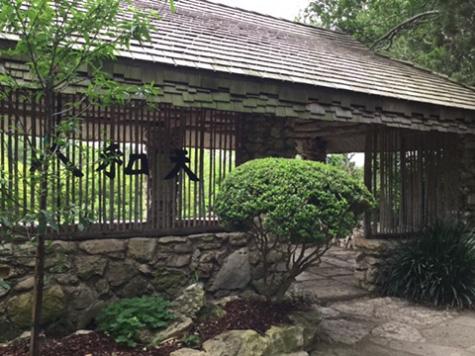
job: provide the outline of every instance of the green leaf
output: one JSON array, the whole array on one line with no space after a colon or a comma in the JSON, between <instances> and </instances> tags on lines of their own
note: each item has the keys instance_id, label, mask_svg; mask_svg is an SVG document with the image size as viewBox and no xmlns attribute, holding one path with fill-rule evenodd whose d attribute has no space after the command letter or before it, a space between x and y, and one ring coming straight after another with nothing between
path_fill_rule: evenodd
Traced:
<instances>
[{"instance_id":1,"label":"green leaf","mask_svg":"<svg viewBox=\"0 0 475 356\"><path fill-rule=\"evenodd\" d=\"M176 11L175 1L173 0L169 0L170 6L172 12L175 13Z\"/></svg>"},{"instance_id":2,"label":"green leaf","mask_svg":"<svg viewBox=\"0 0 475 356\"><path fill-rule=\"evenodd\" d=\"M110 305L101 312L97 319L100 331L101 330L112 336L118 342L132 347L136 345L138 332L145 329L153 332L167 327L176 317L168 311L169 306L169 302L160 297L154 296L145 296L147 297L125 299Z\"/></svg>"}]
</instances>

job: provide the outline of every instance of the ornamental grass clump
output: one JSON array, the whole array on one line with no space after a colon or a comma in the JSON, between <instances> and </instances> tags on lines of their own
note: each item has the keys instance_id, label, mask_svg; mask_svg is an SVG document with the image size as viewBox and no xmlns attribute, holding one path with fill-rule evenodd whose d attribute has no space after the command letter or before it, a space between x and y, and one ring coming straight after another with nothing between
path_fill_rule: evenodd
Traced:
<instances>
[{"instance_id":1,"label":"ornamental grass clump","mask_svg":"<svg viewBox=\"0 0 475 356\"><path fill-rule=\"evenodd\" d=\"M420 236L399 244L391 253L379 270L377 281L379 290L383 295L401 297L419 303L460 308L473 307L475 303L475 234L462 223L454 222L439 222L425 230Z\"/></svg>"},{"instance_id":2,"label":"ornamental grass clump","mask_svg":"<svg viewBox=\"0 0 475 356\"><path fill-rule=\"evenodd\" d=\"M143 330L154 331L158 331L166 328L176 317L169 311L170 303L161 297L157 296L143 296L145 297L124 299L110 305L103 310L97 318L98 329L111 337L118 343L133 347L137 346L138 336L139 332Z\"/></svg>"},{"instance_id":3,"label":"ornamental grass clump","mask_svg":"<svg viewBox=\"0 0 475 356\"><path fill-rule=\"evenodd\" d=\"M259 291L268 299L281 299L297 276L310 267L319 263L321 257L328 248L333 238L347 237L357 225L363 212L372 206L373 198L362 183L345 172L325 164L311 161L273 158L266 158L248 162L235 169L222 183L215 205L215 210L222 222L234 229L246 231L254 241L258 254L262 279L262 285ZM279 273L274 273L277 261Z\"/></svg>"}]
</instances>

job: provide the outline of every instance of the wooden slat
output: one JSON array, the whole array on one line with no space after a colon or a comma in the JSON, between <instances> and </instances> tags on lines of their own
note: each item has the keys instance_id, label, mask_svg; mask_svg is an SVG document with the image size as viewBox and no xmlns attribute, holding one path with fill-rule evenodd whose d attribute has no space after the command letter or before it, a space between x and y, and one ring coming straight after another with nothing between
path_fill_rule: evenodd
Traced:
<instances>
[{"instance_id":1,"label":"wooden slat","mask_svg":"<svg viewBox=\"0 0 475 356\"><path fill-rule=\"evenodd\" d=\"M135 231L155 231L158 237L163 231L178 231L192 228L204 231L217 224L212 208L215 202L217 186L235 165L235 151L238 144L238 118L234 113L195 109L180 109L167 105L160 105L156 108L147 107L141 101L135 101L125 106L104 107L81 100L78 95L63 94L55 97L55 111L63 114L56 116L57 122L76 116L82 120L78 130L71 132L66 146L60 150L72 165L82 171L83 177L77 177L70 173L70 167L54 157L49 167L52 179L48 183L49 204L61 209L67 209L73 206L78 208L69 225L59 219L61 233L77 236L90 233L96 236L113 236ZM5 189L12 193L14 199L1 199L0 208L10 210L21 216L30 210L35 210L39 191L31 177L29 168L36 153L51 148L51 142L46 146L44 138L44 101L38 102L34 97L15 92L0 103L0 111L5 113L0 122L0 168L7 178ZM175 181L163 180L175 163L169 162L169 157L178 147L188 150L190 161L187 165L199 178L199 182L193 182L184 171L180 171ZM124 170L129 162L131 153L147 154L150 166L150 178L143 174L132 176L124 174ZM103 171L97 171L103 153L112 144L116 144L124 154L122 166L112 161ZM83 232L78 231L77 223L84 212L89 212L92 219L90 229ZM115 165L115 177L108 177L107 172L113 172L111 164ZM140 168L138 161L133 168ZM158 160L162 166L157 167Z\"/></svg>"},{"instance_id":2,"label":"wooden slat","mask_svg":"<svg viewBox=\"0 0 475 356\"><path fill-rule=\"evenodd\" d=\"M365 183L377 198L379 205L377 211L364 223L368 237L383 234L391 235L399 233L405 234L419 231L428 224L432 223L437 220L447 218L459 210L458 202L459 182L453 173L459 169L457 156L453 149L454 138L452 135L430 132L417 132L379 127L367 133L365 168Z\"/></svg>"}]
</instances>

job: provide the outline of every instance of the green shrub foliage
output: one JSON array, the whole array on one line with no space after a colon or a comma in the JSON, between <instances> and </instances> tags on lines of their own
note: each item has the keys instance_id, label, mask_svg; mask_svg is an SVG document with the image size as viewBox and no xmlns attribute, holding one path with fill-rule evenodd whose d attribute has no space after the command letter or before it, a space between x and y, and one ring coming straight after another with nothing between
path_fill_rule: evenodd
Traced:
<instances>
[{"instance_id":1,"label":"green shrub foliage","mask_svg":"<svg viewBox=\"0 0 475 356\"><path fill-rule=\"evenodd\" d=\"M461 308L474 306L475 300L475 234L460 223L450 222L438 222L423 233L418 237L398 245L380 268L377 280L380 292L384 295L400 297L419 303Z\"/></svg>"},{"instance_id":2,"label":"green shrub foliage","mask_svg":"<svg viewBox=\"0 0 475 356\"><path fill-rule=\"evenodd\" d=\"M114 338L116 342L132 347L136 346L138 332L143 329L154 331L160 330L165 328L173 321L175 317L169 310L169 302L161 297L155 296L148 296L138 298L124 299L110 305L101 312L97 319L99 330L104 332Z\"/></svg>"},{"instance_id":3,"label":"green shrub foliage","mask_svg":"<svg viewBox=\"0 0 475 356\"><path fill-rule=\"evenodd\" d=\"M329 247L332 238L347 237L358 224L361 213L372 205L373 200L363 183L343 171L325 164L309 161L272 158L268 158L248 162L237 168L224 180L217 197L215 210L223 222L233 228L246 231L253 238L260 263L258 269L263 277L256 288L268 300L281 300L296 277L310 267L319 263L322 256ZM280 268L278 272L271 266L277 254Z\"/></svg>"},{"instance_id":4,"label":"green shrub foliage","mask_svg":"<svg viewBox=\"0 0 475 356\"><path fill-rule=\"evenodd\" d=\"M226 178L217 197L215 209L222 221L234 228L245 230L252 227L254 219L260 216L265 216L263 223L266 232L291 242L321 244L326 243L329 237L347 237L357 224L361 213L373 203L373 199L364 184L343 171L325 164L311 161L273 158L266 158L248 162L239 167Z\"/></svg>"}]
</instances>

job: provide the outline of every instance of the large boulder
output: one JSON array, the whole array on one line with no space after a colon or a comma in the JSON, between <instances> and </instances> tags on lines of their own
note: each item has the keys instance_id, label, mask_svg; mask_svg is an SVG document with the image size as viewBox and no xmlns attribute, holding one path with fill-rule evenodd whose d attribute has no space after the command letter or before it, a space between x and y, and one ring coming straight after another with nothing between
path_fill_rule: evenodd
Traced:
<instances>
[{"instance_id":1,"label":"large boulder","mask_svg":"<svg viewBox=\"0 0 475 356\"><path fill-rule=\"evenodd\" d=\"M31 321L33 294L31 293L24 293L11 298L7 303L6 313L9 320L17 327L21 329L25 329L31 326ZM65 299L65 295L61 287L57 285L48 288L44 291L43 300L42 322L44 326L51 323L62 317L64 313L66 303Z\"/></svg>"},{"instance_id":2,"label":"large boulder","mask_svg":"<svg viewBox=\"0 0 475 356\"><path fill-rule=\"evenodd\" d=\"M248 248L243 248L236 251L227 257L217 274L210 288L211 292L222 290L238 290L243 289L248 285L251 280L251 268L249 260L249 253Z\"/></svg>"},{"instance_id":3,"label":"large boulder","mask_svg":"<svg viewBox=\"0 0 475 356\"><path fill-rule=\"evenodd\" d=\"M267 331L265 335L267 347L263 354L263 355L267 356L271 356L279 354L283 354L300 351L304 346L304 331L303 326L291 325L289 326L273 326Z\"/></svg>"},{"instance_id":4,"label":"large boulder","mask_svg":"<svg viewBox=\"0 0 475 356\"><path fill-rule=\"evenodd\" d=\"M74 262L77 271L77 275L82 279L87 280L95 276L99 276L100 277L104 275L105 270L107 266L107 259L101 256L83 256L75 258Z\"/></svg>"},{"instance_id":5,"label":"large boulder","mask_svg":"<svg viewBox=\"0 0 475 356\"><path fill-rule=\"evenodd\" d=\"M299 314L294 318L299 321L294 325L290 325L272 326L263 336L252 330L234 330L223 333L210 340L203 343L203 350L210 356L261 356L294 355L304 355L303 350L308 347L315 336L315 331L319 321L315 312L310 312L311 316L305 317ZM307 324L313 320L317 323L311 330L311 334L306 334L310 332L310 328ZM301 319L304 319L304 324Z\"/></svg>"},{"instance_id":6,"label":"large boulder","mask_svg":"<svg viewBox=\"0 0 475 356\"><path fill-rule=\"evenodd\" d=\"M171 269L163 267L158 267L154 274L154 278L151 282L154 287L158 292L167 296L173 298L177 297L182 290L189 284L190 277L183 271L175 269Z\"/></svg>"},{"instance_id":7,"label":"large boulder","mask_svg":"<svg viewBox=\"0 0 475 356\"><path fill-rule=\"evenodd\" d=\"M98 296L94 289L83 283L76 287L65 287L64 289L66 293L68 302L67 306L73 310L78 311L82 311L88 308L96 302L98 298Z\"/></svg>"},{"instance_id":8,"label":"large boulder","mask_svg":"<svg viewBox=\"0 0 475 356\"><path fill-rule=\"evenodd\" d=\"M193 323L192 318L180 318L165 329L159 332L153 336L151 341L152 345L158 346L165 341L172 339L177 339L183 337L186 332L192 327ZM143 341L146 343L151 343L146 337ZM147 333L142 333L142 335L147 335Z\"/></svg>"},{"instance_id":9,"label":"large boulder","mask_svg":"<svg viewBox=\"0 0 475 356\"><path fill-rule=\"evenodd\" d=\"M193 320L192 320L205 305L205 293L203 285L200 282L186 287L181 293L171 304L171 311L176 317L176 319L167 329L160 331L154 335L146 335L149 333L141 333L144 342L149 343L147 339L151 337L152 344L157 345L169 339L182 337L193 325Z\"/></svg>"},{"instance_id":10,"label":"large boulder","mask_svg":"<svg viewBox=\"0 0 475 356\"><path fill-rule=\"evenodd\" d=\"M83 242L79 244L79 248L84 251L91 255L100 254L114 254L124 252L126 248L126 242L124 241L113 239L106 239L100 240L92 240Z\"/></svg>"},{"instance_id":11,"label":"large boulder","mask_svg":"<svg viewBox=\"0 0 475 356\"><path fill-rule=\"evenodd\" d=\"M128 254L129 258L131 258L141 262L147 262L151 261L154 256L155 251L157 243L155 239L145 238L136 238L138 239L133 239L129 241L128 248Z\"/></svg>"},{"instance_id":12,"label":"large boulder","mask_svg":"<svg viewBox=\"0 0 475 356\"><path fill-rule=\"evenodd\" d=\"M272 356L294 354L299 355L304 347L304 328L297 325L289 325L285 326L274 326L269 329L263 337L253 330L232 330L219 335L203 344L203 350L207 353L204 355L215 356Z\"/></svg>"},{"instance_id":13,"label":"large boulder","mask_svg":"<svg viewBox=\"0 0 475 356\"><path fill-rule=\"evenodd\" d=\"M233 330L219 335L212 339L207 341L203 344L203 348L209 355L218 356L262 356L268 347L267 340L256 332L252 330Z\"/></svg>"},{"instance_id":14,"label":"large boulder","mask_svg":"<svg viewBox=\"0 0 475 356\"><path fill-rule=\"evenodd\" d=\"M135 267L131 264L126 262L111 262L106 274L109 284L113 287L117 287L121 286L130 281L135 277L138 272Z\"/></svg>"},{"instance_id":15,"label":"large boulder","mask_svg":"<svg viewBox=\"0 0 475 356\"><path fill-rule=\"evenodd\" d=\"M199 311L204 307L205 303L205 292L203 284L199 283L194 284L189 286L183 290L181 295L175 299L172 303L172 311L177 315L194 318Z\"/></svg>"},{"instance_id":16,"label":"large boulder","mask_svg":"<svg viewBox=\"0 0 475 356\"><path fill-rule=\"evenodd\" d=\"M316 340L322 318L321 314L318 310L314 309L299 311L292 312L289 317L293 324L302 327L303 331L304 348L308 347L313 345Z\"/></svg>"}]
</instances>

